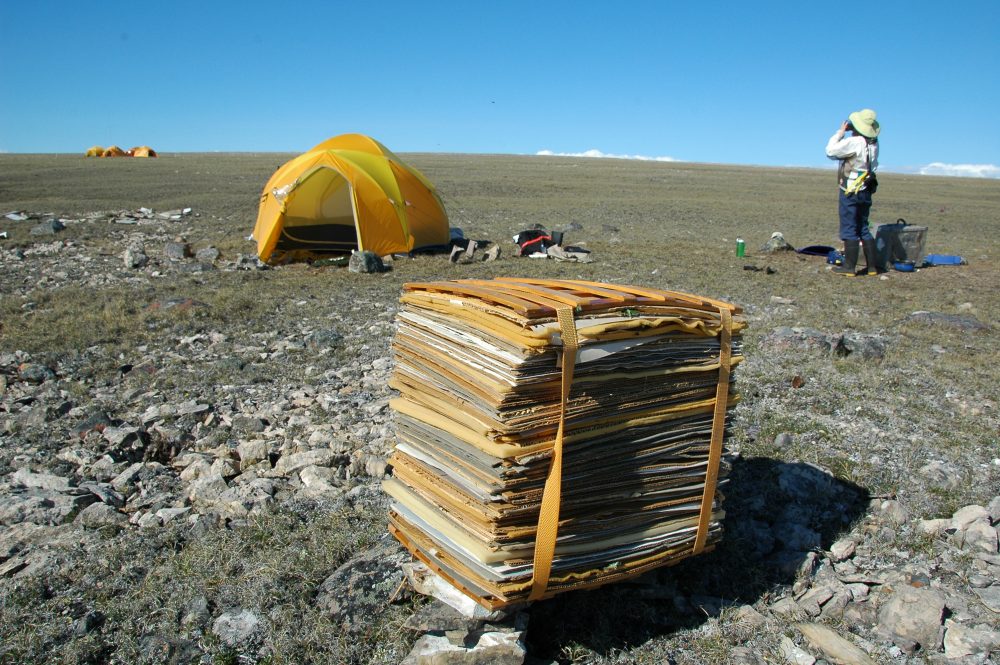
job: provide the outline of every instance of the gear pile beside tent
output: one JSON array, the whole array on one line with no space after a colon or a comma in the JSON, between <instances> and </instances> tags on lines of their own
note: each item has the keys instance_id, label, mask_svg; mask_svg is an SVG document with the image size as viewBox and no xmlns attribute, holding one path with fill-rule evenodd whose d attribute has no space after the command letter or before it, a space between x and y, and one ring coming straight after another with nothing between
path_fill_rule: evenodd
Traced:
<instances>
[{"instance_id":1,"label":"gear pile beside tent","mask_svg":"<svg viewBox=\"0 0 1000 665\"><path fill-rule=\"evenodd\" d=\"M378 141L360 134L344 134L325 141L280 167L271 177L261 194L258 218L253 233L260 260L271 264L348 254L355 249L385 255L434 248L447 249L449 241L448 218L442 202L430 181L414 168L406 164Z\"/></svg>"},{"instance_id":2,"label":"gear pile beside tent","mask_svg":"<svg viewBox=\"0 0 1000 665\"><path fill-rule=\"evenodd\" d=\"M383 483L391 498L390 530L421 562L488 610L621 580L711 549L721 537L722 495L717 490L729 471L723 456L728 411L739 399L731 388L732 370L742 359L742 310L727 303L670 291L578 281L505 278L405 284L393 347L396 369L390 384L401 393L393 402L399 439L390 461L394 475Z\"/></svg>"}]
</instances>

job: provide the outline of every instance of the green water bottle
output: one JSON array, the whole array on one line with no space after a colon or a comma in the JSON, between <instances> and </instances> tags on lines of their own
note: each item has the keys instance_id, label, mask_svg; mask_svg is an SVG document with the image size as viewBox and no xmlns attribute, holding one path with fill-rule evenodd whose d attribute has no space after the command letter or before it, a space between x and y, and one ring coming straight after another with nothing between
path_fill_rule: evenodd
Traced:
<instances>
[{"instance_id":1,"label":"green water bottle","mask_svg":"<svg viewBox=\"0 0 1000 665\"><path fill-rule=\"evenodd\" d=\"M745 257L745 241L741 238L736 238L736 257Z\"/></svg>"}]
</instances>

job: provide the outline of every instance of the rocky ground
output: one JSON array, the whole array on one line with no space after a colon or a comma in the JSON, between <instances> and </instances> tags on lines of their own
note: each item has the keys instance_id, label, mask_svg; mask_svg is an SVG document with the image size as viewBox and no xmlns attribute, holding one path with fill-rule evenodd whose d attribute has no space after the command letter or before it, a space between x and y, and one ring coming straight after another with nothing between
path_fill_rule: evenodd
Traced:
<instances>
[{"instance_id":1,"label":"rocky ground","mask_svg":"<svg viewBox=\"0 0 1000 665\"><path fill-rule=\"evenodd\" d=\"M18 229L17 241L0 245L0 276L5 303L0 358L0 662L46 662L767 663L992 663L1000 660L1000 452L992 368L997 326L978 294L933 311L909 309L885 325L858 325L865 315L813 327L815 316L799 316L794 293L743 297L751 325L730 446L726 539L718 551L628 583L565 596L483 620L463 617L403 574L409 558L385 533L385 500L379 489L393 441L390 346L399 283L431 273L455 278L482 266L449 266L447 257L396 258L388 274L356 274L344 268L263 267L251 254L220 250L199 230L208 222L197 208L158 212L148 209L69 215L16 210L3 227ZM800 265L785 255L757 257L789 273ZM514 274L517 260L503 256L496 264ZM313 285L291 292L286 285L301 279Z\"/></svg>"}]
</instances>

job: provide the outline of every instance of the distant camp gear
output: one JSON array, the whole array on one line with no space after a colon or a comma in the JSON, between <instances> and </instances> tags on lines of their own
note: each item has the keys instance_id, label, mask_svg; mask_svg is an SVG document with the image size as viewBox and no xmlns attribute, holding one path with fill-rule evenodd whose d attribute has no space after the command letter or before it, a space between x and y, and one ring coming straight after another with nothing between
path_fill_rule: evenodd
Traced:
<instances>
[{"instance_id":1,"label":"distant camp gear","mask_svg":"<svg viewBox=\"0 0 1000 665\"><path fill-rule=\"evenodd\" d=\"M890 265L898 261L908 261L916 265L920 265L924 262L926 238L928 227L908 224L903 218L898 218L896 223L879 225L876 230L876 267L881 271L887 270Z\"/></svg>"},{"instance_id":2,"label":"distant camp gear","mask_svg":"<svg viewBox=\"0 0 1000 665\"><path fill-rule=\"evenodd\" d=\"M964 265L968 264L967 260L960 256L955 255L933 254L929 254L924 257L922 267L947 266Z\"/></svg>"},{"instance_id":3,"label":"distant camp gear","mask_svg":"<svg viewBox=\"0 0 1000 665\"><path fill-rule=\"evenodd\" d=\"M830 253L836 251L834 247L823 245L812 245L795 250L796 252L805 255L829 257Z\"/></svg>"},{"instance_id":4,"label":"distant camp gear","mask_svg":"<svg viewBox=\"0 0 1000 665\"><path fill-rule=\"evenodd\" d=\"M545 253L549 247L555 246L561 244L563 234L560 232L550 232L544 229L529 229L521 232L512 237L514 242L519 248L518 256L529 256L535 253Z\"/></svg>"}]
</instances>

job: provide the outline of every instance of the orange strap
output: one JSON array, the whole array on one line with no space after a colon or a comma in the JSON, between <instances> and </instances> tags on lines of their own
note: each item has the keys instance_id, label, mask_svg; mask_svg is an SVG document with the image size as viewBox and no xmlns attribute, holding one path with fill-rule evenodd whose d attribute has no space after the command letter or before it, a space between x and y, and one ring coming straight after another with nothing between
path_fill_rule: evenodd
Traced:
<instances>
[{"instance_id":1,"label":"orange strap","mask_svg":"<svg viewBox=\"0 0 1000 665\"><path fill-rule=\"evenodd\" d=\"M543 492L536 534L532 584L528 600L537 600L543 597L548 587L558 530L561 495L562 465L562 454L566 407L573 378L576 355L579 344L572 307L559 307L557 311L563 346L561 400L559 422L551 463Z\"/></svg>"},{"instance_id":2,"label":"orange strap","mask_svg":"<svg viewBox=\"0 0 1000 665\"><path fill-rule=\"evenodd\" d=\"M732 315L729 309L720 307L721 320L720 347L720 363L708 462L697 533L692 553L696 555L703 551L706 543L715 495L723 445L731 366Z\"/></svg>"}]
</instances>

